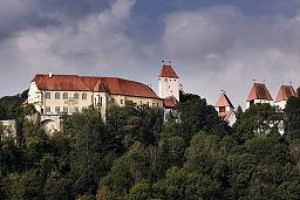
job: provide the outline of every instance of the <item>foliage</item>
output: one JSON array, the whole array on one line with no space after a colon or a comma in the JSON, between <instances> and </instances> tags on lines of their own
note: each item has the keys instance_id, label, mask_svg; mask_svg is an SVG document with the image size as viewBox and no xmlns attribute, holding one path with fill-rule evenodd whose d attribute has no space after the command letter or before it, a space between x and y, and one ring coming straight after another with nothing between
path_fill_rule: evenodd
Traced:
<instances>
[{"instance_id":1,"label":"foliage","mask_svg":"<svg viewBox=\"0 0 300 200\"><path fill-rule=\"evenodd\" d=\"M298 112L300 105L299 96L287 101L287 109L283 112L267 105L255 105L245 111L240 108L236 111L237 121L232 128L219 118L213 107L208 105L205 100L196 95L189 94L181 96L182 101L177 106L167 117L165 122L162 110L130 105L123 107L112 106L107 111L107 115L104 122L98 111L92 108L82 113L77 113L64 119L63 129L52 137L48 137L38 124L27 121L25 115L34 113L33 107L21 108L19 96L17 103L4 111L5 116L20 114L18 118L21 125L20 143L16 143L15 138L7 138L0 141L0 199L42 199L128 200L139 199L143 200L158 199L259 199L300 199L300 141L298 135L300 131ZM280 135L278 129L283 121L286 128L285 136ZM0 100L0 107L9 101L5 98ZM10 99L13 105L15 101Z\"/></svg>"}]
</instances>

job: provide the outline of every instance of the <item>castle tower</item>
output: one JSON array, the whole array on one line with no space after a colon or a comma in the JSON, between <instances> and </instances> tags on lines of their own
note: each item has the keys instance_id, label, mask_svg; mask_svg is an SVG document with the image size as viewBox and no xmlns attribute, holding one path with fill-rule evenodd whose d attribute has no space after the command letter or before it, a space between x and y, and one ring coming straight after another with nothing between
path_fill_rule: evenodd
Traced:
<instances>
[{"instance_id":1,"label":"castle tower","mask_svg":"<svg viewBox=\"0 0 300 200\"><path fill-rule=\"evenodd\" d=\"M236 119L234 112L234 107L230 100L226 94L226 92L222 90L222 92L215 105L216 106L214 106L218 113L219 117L223 119L225 121L230 125L232 125L235 123Z\"/></svg>"},{"instance_id":2,"label":"castle tower","mask_svg":"<svg viewBox=\"0 0 300 200\"><path fill-rule=\"evenodd\" d=\"M292 85L282 85L279 90L278 94L275 100L274 104L283 110L284 108L285 110L287 100L292 97L295 97L296 95L296 93Z\"/></svg>"},{"instance_id":3,"label":"castle tower","mask_svg":"<svg viewBox=\"0 0 300 200\"><path fill-rule=\"evenodd\" d=\"M164 99L171 96L175 97L177 101L179 101L180 91L180 87L179 78L174 70L171 65L171 61L167 64L166 65L163 61L162 65L163 65L160 71L159 78L159 97Z\"/></svg>"},{"instance_id":4,"label":"castle tower","mask_svg":"<svg viewBox=\"0 0 300 200\"><path fill-rule=\"evenodd\" d=\"M260 83L254 82L250 92L248 96L247 101L246 107L247 109L251 107L252 105L257 104L270 104L272 107L273 103L273 99L270 93L265 84L266 83Z\"/></svg>"}]
</instances>

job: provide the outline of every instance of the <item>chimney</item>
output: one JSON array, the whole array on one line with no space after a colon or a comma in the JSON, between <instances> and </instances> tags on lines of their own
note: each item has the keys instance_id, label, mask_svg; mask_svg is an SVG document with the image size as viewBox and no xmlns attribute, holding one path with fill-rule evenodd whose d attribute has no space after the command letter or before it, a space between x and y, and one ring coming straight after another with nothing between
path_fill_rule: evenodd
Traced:
<instances>
[{"instance_id":1,"label":"chimney","mask_svg":"<svg viewBox=\"0 0 300 200\"><path fill-rule=\"evenodd\" d=\"M52 78L53 76L53 75L50 71L48 75L49 75L49 78Z\"/></svg>"}]
</instances>

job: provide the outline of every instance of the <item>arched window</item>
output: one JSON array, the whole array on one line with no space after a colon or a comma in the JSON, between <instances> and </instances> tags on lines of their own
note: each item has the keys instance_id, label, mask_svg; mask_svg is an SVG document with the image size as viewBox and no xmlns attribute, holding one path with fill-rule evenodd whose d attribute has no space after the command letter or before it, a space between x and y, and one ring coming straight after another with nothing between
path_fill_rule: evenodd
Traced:
<instances>
[{"instance_id":1,"label":"arched window","mask_svg":"<svg viewBox=\"0 0 300 200\"><path fill-rule=\"evenodd\" d=\"M85 100L87 99L87 94L85 93L82 94L82 99Z\"/></svg>"},{"instance_id":2,"label":"arched window","mask_svg":"<svg viewBox=\"0 0 300 200\"><path fill-rule=\"evenodd\" d=\"M60 99L60 94L61 93L57 92L55 94L55 99Z\"/></svg>"},{"instance_id":3,"label":"arched window","mask_svg":"<svg viewBox=\"0 0 300 200\"><path fill-rule=\"evenodd\" d=\"M46 99L50 99L51 97L51 96L50 92L46 92L45 97Z\"/></svg>"},{"instance_id":4,"label":"arched window","mask_svg":"<svg viewBox=\"0 0 300 200\"><path fill-rule=\"evenodd\" d=\"M74 93L74 99L79 99L79 94L78 93Z\"/></svg>"},{"instance_id":5,"label":"arched window","mask_svg":"<svg viewBox=\"0 0 300 200\"><path fill-rule=\"evenodd\" d=\"M63 99L68 99L68 93L63 93Z\"/></svg>"}]
</instances>

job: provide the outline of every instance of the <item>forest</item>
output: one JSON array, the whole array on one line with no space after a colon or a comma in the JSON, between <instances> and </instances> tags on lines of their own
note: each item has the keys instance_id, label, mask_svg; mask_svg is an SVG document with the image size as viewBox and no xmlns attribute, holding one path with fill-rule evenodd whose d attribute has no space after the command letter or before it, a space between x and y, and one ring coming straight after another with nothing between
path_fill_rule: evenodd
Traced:
<instances>
[{"instance_id":1,"label":"forest","mask_svg":"<svg viewBox=\"0 0 300 200\"><path fill-rule=\"evenodd\" d=\"M139 107L129 104L124 107L110 106L105 123L97 110L92 107L82 113L77 113L64 119L63 130L50 137L36 124L27 121L25 116L33 111L20 106L24 95L14 96L14 101L0 99L0 114L4 117L17 117L21 126L21 130L17 144L13 138L5 138L0 141L0 199L19 200L121 200L186 200L221 199L300 199L300 97L289 98L285 111L279 111L267 104L257 104L244 111L240 107L236 109L237 122L231 127L219 117L213 106L207 104L205 99L193 94L181 95L181 101L165 120L163 110L146 107ZM284 124L285 134L280 136L278 128Z\"/></svg>"}]
</instances>

